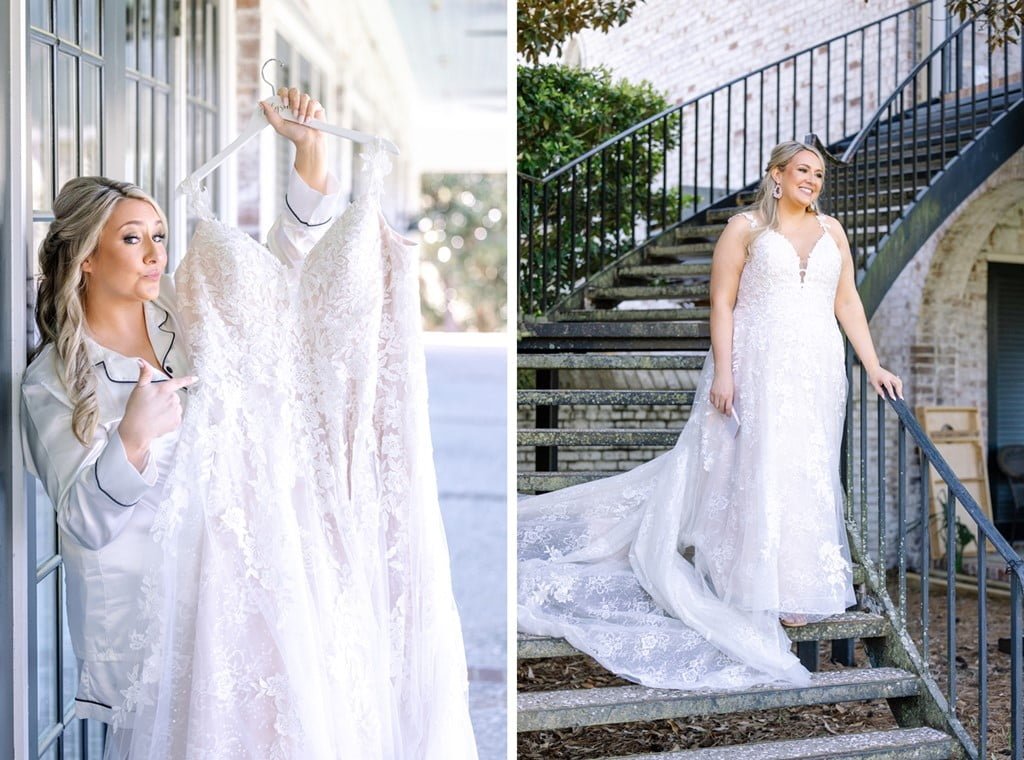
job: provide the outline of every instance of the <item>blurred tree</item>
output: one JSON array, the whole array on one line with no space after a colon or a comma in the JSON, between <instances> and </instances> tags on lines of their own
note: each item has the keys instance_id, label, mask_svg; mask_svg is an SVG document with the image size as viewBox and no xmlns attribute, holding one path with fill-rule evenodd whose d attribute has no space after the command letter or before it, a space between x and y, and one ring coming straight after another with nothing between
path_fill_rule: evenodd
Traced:
<instances>
[{"instance_id":1,"label":"blurred tree","mask_svg":"<svg viewBox=\"0 0 1024 760\"><path fill-rule=\"evenodd\" d=\"M615 26L620 26L626 22L640 0L517 0L517 46L519 54L529 63L538 63L541 57L550 54L553 50L560 56L563 44L573 35L586 28L606 31Z\"/></svg>"},{"instance_id":2,"label":"blurred tree","mask_svg":"<svg viewBox=\"0 0 1024 760\"><path fill-rule=\"evenodd\" d=\"M422 238L420 275L423 317L426 329L458 331L503 331L507 317L506 289L507 275L507 223L506 174L424 174L422 180L422 213L418 226Z\"/></svg>"}]
</instances>

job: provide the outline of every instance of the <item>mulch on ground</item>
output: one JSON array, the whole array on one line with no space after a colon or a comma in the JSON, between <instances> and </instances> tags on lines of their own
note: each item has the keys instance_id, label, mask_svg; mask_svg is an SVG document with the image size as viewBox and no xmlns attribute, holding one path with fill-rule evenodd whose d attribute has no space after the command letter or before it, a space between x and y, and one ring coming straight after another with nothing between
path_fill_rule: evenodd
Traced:
<instances>
[{"instance_id":1,"label":"mulch on ground","mask_svg":"<svg viewBox=\"0 0 1024 760\"><path fill-rule=\"evenodd\" d=\"M622 756L650 752L662 752L883 730L899 727L884 700L868 702L788 708L776 710L524 733L518 735L518 757L522 760L563 760ZM998 652L997 639L1009 636L1009 600L990 597L987 604L988 704L988 753L994 757L1009 756L1010 694L1009 655ZM978 632L977 595L957 591L956 666L957 711L970 737L978 740ZM628 684L585 656L521 661L518 668L518 687L520 692L570 688L590 688ZM933 587L929 597L930 642L928 658L941 691L947 692L946 589ZM913 582L908 587L909 631L920 647L921 594ZM845 668L830 661L831 643L822 641L820 648L821 671ZM856 643L856 667L867 667L869 663L861 642Z\"/></svg>"}]
</instances>

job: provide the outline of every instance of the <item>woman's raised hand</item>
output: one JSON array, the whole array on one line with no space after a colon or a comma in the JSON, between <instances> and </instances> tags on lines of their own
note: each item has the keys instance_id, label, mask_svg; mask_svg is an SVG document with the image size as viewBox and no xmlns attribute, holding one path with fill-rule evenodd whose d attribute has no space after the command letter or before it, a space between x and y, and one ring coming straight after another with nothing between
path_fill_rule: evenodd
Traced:
<instances>
[{"instance_id":1,"label":"woman's raised hand","mask_svg":"<svg viewBox=\"0 0 1024 760\"><path fill-rule=\"evenodd\" d=\"M177 391L195 383L199 378L192 376L156 383L152 383L152 370L146 361L139 360L139 378L127 401L125 413L117 429L129 460L140 472L152 440L175 430L180 426L182 418L182 407Z\"/></svg>"},{"instance_id":2,"label":"woman's raised hand","mask_svg":"<svg viewBox=\"0 0 1024 760\"><path fill-rule=\"evenodd\" d=\"M261 105L268 121L278 133L292 142L296 147L294 166L298 174L308 186L321 193L327 193L327 155L322 132L314 128L284 119L267 101L262 101ZM323 119L325 111L322 105L307 93L302 93L296 87L288 88L281 87L278 91L278 95L297 118L307 120L311 118Z\"/></svg>"},{"instance_id":3,"label":"woman's raised hand","mask_svg":"<svg viewBox=\"0 0 1024 760\"><path fill-rule=\"evenodd\" d=\"M262 101L262 106L269 122L278 133L299 147L311 140L320 139L321 133L316 129L282 118L276 110L270 106L268 101ZM307 93L301 92L295 87L290 88L280 87L277 93L295 117L305 121L313 118L322 119L326 113L321 104Z\"/></svg>"}]
</instances>

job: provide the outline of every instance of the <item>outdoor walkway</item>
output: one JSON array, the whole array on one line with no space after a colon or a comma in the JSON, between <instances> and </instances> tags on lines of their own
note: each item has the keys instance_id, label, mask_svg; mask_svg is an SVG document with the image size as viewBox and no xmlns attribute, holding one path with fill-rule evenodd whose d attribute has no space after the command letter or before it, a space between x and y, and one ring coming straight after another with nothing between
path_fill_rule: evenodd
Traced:
<instances>
[{"instance_id":1,"label":"outdoor walkway","mask_svg":"<svg viewBox=\"0 0 1024 760\"><path fill-rule=\"evenodd\" d=\"M506 532L506 336L442 333L427 333L426 338L430 415L441 504L452 561L453 584L462 622L469 667L471 711L481 760L504 760L506 753Z\"/></svg>"}]
</instances>

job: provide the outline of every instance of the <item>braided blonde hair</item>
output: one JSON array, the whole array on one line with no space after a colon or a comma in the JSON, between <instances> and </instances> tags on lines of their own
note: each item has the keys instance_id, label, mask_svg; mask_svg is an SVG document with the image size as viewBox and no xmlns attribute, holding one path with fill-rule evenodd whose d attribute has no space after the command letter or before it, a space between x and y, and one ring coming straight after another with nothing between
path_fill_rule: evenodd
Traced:
<instances>
[{"instance_id":1,"label":"braided blonde hair","mask_svg":"<svg viewBox=\"0 0 1024 760\"><path fill-rule=\"evenodd\" d=\"M790 161L799 153L803 151L809 151L816 155L820 161L824 172L826 164L824 157L817 148L797 141L787 141L777 145L773 148L761 182L754 199L747 211L756 212L764 222L764 227L761 232L771 229L777 229L779 224L778 213L778 201L773 194L778 184L772 176L772 170L777 169L784 170ZM812 203L806 209L807 213L818 213L817 203Z\"/></svg>"},{"instance_id":2,"label":"braided blonde hair","mask_svg":"<svg viewBox=\"0 0 1024 760\"><path fill-rule=\"evenodd\" d=\"M53 204L54 219L38 252L40 272L35 310L35 320L41 335L41 344L33 351L33 359L47 344L54 343L63 385L73 407L72 432L84 446L92 440L99 418L95 377L85 344L85 305L86 281L81 265L96 249L103 229L119 200L130 198L146 201L154 208L167 228L166 217L156 202L137 185L101 177L88 176L71 179L61 189Z\"/></svg>"}]
</instances>

